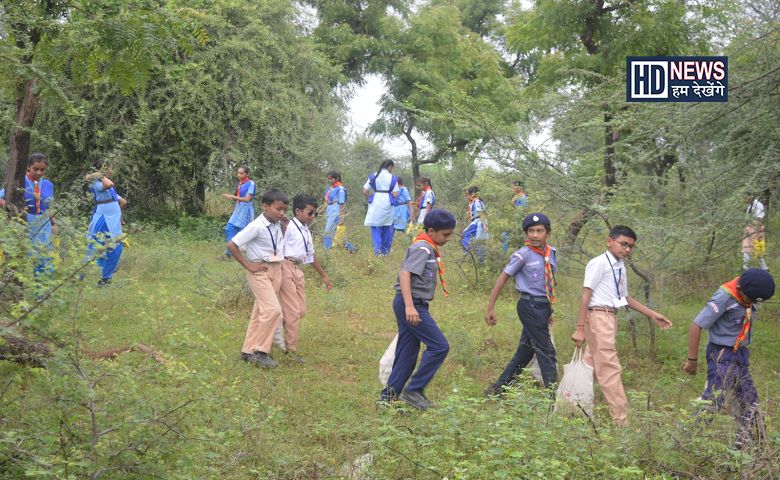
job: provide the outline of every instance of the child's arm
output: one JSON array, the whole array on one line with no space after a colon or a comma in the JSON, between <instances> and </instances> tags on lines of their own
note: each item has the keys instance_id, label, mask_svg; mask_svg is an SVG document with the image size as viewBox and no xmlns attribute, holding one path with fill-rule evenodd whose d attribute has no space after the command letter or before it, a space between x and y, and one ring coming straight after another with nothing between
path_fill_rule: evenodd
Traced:
<instances>
[{"instance_id":1,"label":"child's arm","mask_svg":"<svg viewBox=\"0 0 780 480\"><path fill-rule=\"evenodd\" d=\"M120 196L118 196L118 202L121 209L124 209L127 205L128 203L126 199Z\"/></svg>"},{"instance_id":2,"label":"child's arm","mask_svg":"<svg viewBox=\"0 0 780 480\"><path fill-rule=\"evenodd\" d=\"M332 290L333 286L328 277L326 273L320 263L315 257L311 265L318 273L326 286L326 290L328 291Z\"/></svg>"},{"instance_id":3,"label":"child's arm","mask_svg":"<svg viewBox=\"0 0 780 480\"><path fill-rule=\"evenodd\" d=\"M246 194L248 195L242 197L227 193L224 193L223 196L225 198L234 201L249 202L253 199L253 195L251 194Z\"/></svg>"},{"instance_id":4,"label":"child's arm","mask_svg":"<svg viewBox=\"0 0 780 480\"><path fill-rule=\"evenodd\" d=\"M642 314L655 321L661 329L667 329L672 326L672 322L665 316L645 306L631 297L627 297L628 307Z\"/></svg>"},{"instance_id":5,"label":"child's arm","mask_svg":"<svg viewBox=\"0 0 780 480\"><path fill-rule=\"evenodd\" d=\"M585 339L584 329L588 306L593 292L590 288L584 287L580 302L577 322L575 331L571 338L578 347L584 343Z\"/></svg>"},{"instance_id":6,"label":"child's arm","mask_svg":"<svg viewBox=\"0 0 780 480\"><path fill-rule=\"evenodd\" d=\"M688 334L688 354L686 362L683 368L684 371L692 375L695 375L697 370L697 360L701 331L701 327L695 323L692 323Z\"/></svg>"},{"instance_id":7,"label":"child's arm","mask_svg":"<svg viewBox=\"0 0 780 480\"><path fill-rule=\"evenodd\" d=\"M420 318L415 306L414 305L411 290L411 272L401 270L399 273L399 280L401 292L405 306L406 320L412 327L417 326L420 322Z\"/></svg>"},{"instance_id":8,"label":"child's arm","mask_svg":"<svg viewBox=\"0 0 780 480\"><path fill-rule=\"evenodd\" d=\"M506 283L511 277L504 272L501 272L497 278L489 296L487 309L484 318L487 325L492 326L496 324L497 320L494 309L496 301Z\"/></svg>"},{"instance_id":9,"label":"child's arm","mask_svg":"<svg viewBox=\"0 0 780 480\"><path fill-rule=\"evenodd\" d=\"M264 263L256 263L248 261L243 255L240 250L238 246L231 240L227 245L227 247L235 259L248 271L252 273L256 273L268 270L268 265Z\"/></svg>"}]
</instances>

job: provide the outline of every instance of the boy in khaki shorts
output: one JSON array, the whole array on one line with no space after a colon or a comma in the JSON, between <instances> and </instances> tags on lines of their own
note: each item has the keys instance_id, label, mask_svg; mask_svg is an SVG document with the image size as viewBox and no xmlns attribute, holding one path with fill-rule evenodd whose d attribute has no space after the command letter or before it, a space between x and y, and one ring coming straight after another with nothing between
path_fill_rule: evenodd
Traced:
<instances>
[{"instance_id":1,"label":"boy in khaki shorts","mask_svg":"<svg viewBox=\"0 0 780 480\"><path fill-rule=\"evenodd\" d=\"M628 425L628 403L624 390L621 377L622 370L618 357L615 343L617 330L617 311L622 307L630 308L652 319L663 329L669 329L672 324L668 318L642 304L628 295L627 273L623 260L629 256L636 243L637 237L634 231L628 227L619 225L612 228L609 233L606 252L590 260L586 267L576 329L572 339L578 347L587 341L584 361L594 368L594 375L601 388L609 408L610 415L615 423L622 426Z\"/></svg>"}]
</instances>

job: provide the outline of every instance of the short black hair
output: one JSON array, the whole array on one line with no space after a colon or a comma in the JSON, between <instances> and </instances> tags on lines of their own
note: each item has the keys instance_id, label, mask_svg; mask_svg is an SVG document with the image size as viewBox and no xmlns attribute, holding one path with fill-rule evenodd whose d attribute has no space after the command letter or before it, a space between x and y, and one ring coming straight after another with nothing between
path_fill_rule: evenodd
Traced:
<instances>
[{"instance_id":1,"label":"short black hair","mask_svg":"<svg viewBox=\"0 0 780 480\"><path fill-rule=\"evenodd\" d=\"M400 185L404 185L404 182L402 177L397 177L397 184Z\"/></svg>"},{"instance_id":2,"label":"short black hair","mask_svg":"<svg viewBox=\"0 0 780 480\"><path fill-rule=\"evenodd\" d=\"M422 176L417 178L417 182L425 185L432 186L432 182L430 178L428 177Z\"/></svg>"},{"instance_id":3,"label":"short black hair","mask_svg":"<svg viewBox=\"0 0 780 480\"><path fill-rule=\"evenodd\" d=\"M515 180L512 182L512 186L516 186L522 189L524 189L524 185L522 181L520 180Z\"/></svg>"},{"instance_id":4,"label":"short black hair","mask_svg":"<svg viewBox=\"0 0 780 480\"><path fill-rule=\"evenodd\" d=\"M318 206L317 200L313 197L304 193L296 195L293 199L293 212L299 209L304 210L306 206L311 205L317 208Z\"/></svg>"},{"instance_id":5,"label":"short black hair","mask_svg":"<svg viewBox=\"0 0 780 480\"><path fill-rule=\"evenodd\" d=\"M42 153L38 152L34 152L36 153L33 153L28 157L27 166L31 166L35 163L42 162L48 165L48 161L46 155Z\"/></svg>"},{"instance_id":6,"label":"short black hair","mask_svg":"<svg viewBox=\"0 0 780 480\"><path fill-rule=\"evenodd\" d=\"M248 166L244 165L240 165L236 168L238 169L242 169L247 176L249 174L249 170Z\"/></svg>"},{"instance_id":7,"label":"short black hair","mask_svg":"<svg viewBox=\"0 0 780 480\"><path fill-rule=\"evenodd\" d=\"M333 178L339 181L343 180L342 179L340 172L335 170L332 170L327 172L326 177L327 177Z\"/></svg>"},{"instance_id":8,"label":"short black hair","mask_svg":"<svg viewBox=\"0 0 780 480\"><path fill-rule=\"evenodd\" d=\"M479 189L477 186L472 186L467 188L466 193L470 194L474 194L478 193Z\"/></svg>"},{"instance_id":9,"label":"short black hair","mask_svg":"<svg viewBox=\"0 0 780 480\"><path fill-rule=\"evenodd\" d=\"M280 190L275 188L271 188L264 193L261 200L262 204L267 205L271 205L277 201L282 203L288 206L289 202L288 197Z\"/></svg>"},{"instance_id":10,"label":"short black hair","mask_svg":"<svg viewBox=\"0 0 780 480\"><path fill-rule=\"evenodd\" d=\"M617 225L612 227L609 233L609 238L615 239L621 236L625 236L626 237L631 238L635 241L637 240L637 236L635 232L629 227L624 225Z\"/></svg>"}]
</instances>

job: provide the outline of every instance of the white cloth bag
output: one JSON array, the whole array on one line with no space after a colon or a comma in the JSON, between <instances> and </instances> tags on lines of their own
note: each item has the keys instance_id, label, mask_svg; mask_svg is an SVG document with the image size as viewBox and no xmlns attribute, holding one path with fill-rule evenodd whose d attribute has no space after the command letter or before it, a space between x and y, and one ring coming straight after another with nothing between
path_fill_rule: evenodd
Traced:
<instances>
[{"instance_id":1,"label":"white cloth bag","mask_svg":"<svg viewBox=\"0 0 780 480\"><path fill-rule=\"evenodd\" d=\"M537 380L540 384L544 385L543 377L542 376L540 367L536 355L534 355L531 361L528 366L529 372L533 378ZM555 346L554 339L551 334L551 342L554 348Z\"/></svg>"},{"instance_id":2,"label":"white cloth bag","mask_svg":"<svg viewBox=\"0 0 780 480\"><path fill-rule=\"evenodd\" d=\"M564 366L564 373L558 387L556 400L555 411L574 412L580 412L584 410L588 416L592 416L594 400L593 379L593 368L585 363L583 359L584 355L584 347L576 347L573 354L571 362Z\"/></svg>"},{"instance_id":3,"label":"white cloth bag","mask_svg":"<svg viewBox=\"0 0 780 480\"><path fill-rule=\"evenodd\" d=\"M396 335L382 356L379 363L379 377L380 383L384 386L386 386L393 367L395 357L398 338L397 333Z\"/></svg>"}]
</instances>

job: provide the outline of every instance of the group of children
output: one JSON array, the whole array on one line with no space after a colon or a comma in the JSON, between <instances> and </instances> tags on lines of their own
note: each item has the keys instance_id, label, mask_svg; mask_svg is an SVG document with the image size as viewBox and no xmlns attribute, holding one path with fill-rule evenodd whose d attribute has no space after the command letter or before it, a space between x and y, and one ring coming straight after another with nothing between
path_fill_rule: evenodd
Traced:
<instances>
[{"instance_id":1,"label":"group of children","mask_svg":"<svg viewBox=\"0 0 780 480\"><path fill-rule=\"evenodd\" d=\"M395 287L396 293L392 305L398 327L398 337L393 366L386 386L380 393L380 402L404 401L413 407L424 410L432 406L424 391L449 352L449 344L429 312L429 303L433 298L438 276L447 295L439 248L448 242L456 223L454 216L445 210L430 211L424 222L425 232L418 235L407 250ZM735 445L741 446L749 439L758 415L758 396L749 371L749 346L757 304L772 297L775 290L774 280L765 269L747 269L741 275L722 285L692 322L688 339L688 356L683 369L693 376L696 372L701 328L709 330L709 342L706 348L707 380L702 398L710 401L714 411L721 409L727 392L734 392L738 403L740 431ZM622 370L616 350L617 314L622 309L632 309L650 318L662 329L669 329L673 324L668 318L644 305L629 295L625 261L636 246L637 236L630 227L620 225L612 227L606 240L606 251L590 260L586 266L576 326L572 339L578 347L586 343L584 361L592 366L614 422L622 427L628 424L628 403L621 379ZM518 347L499 377L485 392L487 396L500 395L535 355L538 361L544 385L549 388L558 381L556 351L550 335L556 292L557 251L547 241L551 231L550 218L537 211L525 217L521 226L527 238L523 247L513 253L490 293L484 319L490 327L497 323L495 304L505 284L512 278L519 295L517 311L522 327ZM427 346L415 371L421 342Z\"/></svg>"},{"instance_id":2,"label":"group of children","mask_svg":"<svg viewBox=\"0 0 780 480\"><path fill-rule=\"evenodd\" d=\"M35 259L34 275L37 279L43 276L50 277L54 271L53 257L54 243L54 236L57 232L57 219L50 209L54 198L54 184L48 179L44 178L48 165L48 158L42 153L35 152L28 157L23 196L28 234L31 247L30 255ZM122 215L121 211L127 203L125 199L118 195L110 178L105 173L95 172L84 177L95 202L86 236L89 241L85 261L93 260L99 247L103 247L103 251L96 261L101 271L101 277L97 286L108 285L117 267L123 248ZM0 188L0 208L6 206L5 189ZM106 173L111 173L109 168Z\"/></svg>"}]
</instances>

